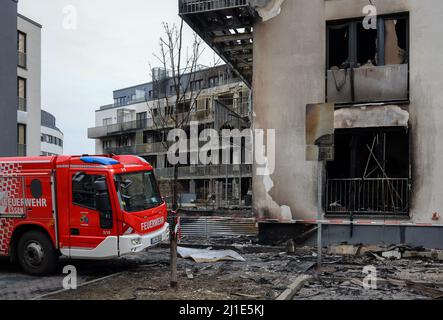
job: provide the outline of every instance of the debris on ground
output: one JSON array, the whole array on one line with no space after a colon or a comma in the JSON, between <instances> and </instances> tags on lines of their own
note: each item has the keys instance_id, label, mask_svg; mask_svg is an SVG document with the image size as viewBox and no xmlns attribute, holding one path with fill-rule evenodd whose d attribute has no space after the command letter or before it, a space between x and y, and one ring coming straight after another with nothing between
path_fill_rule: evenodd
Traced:
<instances>
[{"instance_id":1,"label":"debris on ground","mask_svg":"<svg viewBox=\"0 0 443 320\"><path fill-rule=\"evenodd\" d=\"M222 250L200 249L189 248L181 247L177 247L177 251L181 258L190 258L199 263L208 262L214 262L227 260L238 261L246 261L243 257L236 252L232 250Z\"/></svg>"},{"instance_id":2,"label":"debris on ground","mask_svg":"<svg viewBox=\"0 0 443 320\"><path fill-rule=\"evenodd\" d=\"M173 299L262 300L289 299L298 300L384 300L388 299L401 300L418 300L443 299L443 264L437 251L400 245L392 246L371 246L343 244L324 249L321 269L316 267L316 247L295 247L292 254L292 245L275 247L258 245L253 242L217 244L209 240L202 245L202 242L181 244L178 250L182 258L178 260L179 286L177 290L170 288L169 256L169 247L154 248L132 258L143 261L133 268L101 283L97 282L74 291L66 291L47 298L50 299Z\"/></svg>"}]
</instances>

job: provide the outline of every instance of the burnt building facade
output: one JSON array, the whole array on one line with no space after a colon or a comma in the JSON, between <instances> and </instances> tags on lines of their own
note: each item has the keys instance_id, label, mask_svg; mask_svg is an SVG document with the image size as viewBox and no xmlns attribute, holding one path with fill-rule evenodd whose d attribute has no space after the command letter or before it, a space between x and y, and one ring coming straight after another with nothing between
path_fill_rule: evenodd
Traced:
<instances>
[{"instance_id":1,"label":"burnt building facade","mask_svg":"<svg viewBox=\"0 0 443 320\"><path fill-rule=\"evenodd\" d=\"M211 1L191 1L181 0L180 5L181 16L242 75L246 63L252 66L251 86L253 94L254 129L276 130L275 171L267 176L253 175L253 209L264 230L270 225L292 230L299 230L298 225L315 222L318 213L317 196L320 191L325 242L330 243L346 241L357 243L407 243L432 247L442 247L443 227L443 199L441 192L442 171L439 158L443 153L439 142L443 134L439 121L443 119L441 81L442 65L437 61L443 52L443 46L438 40L438 35L443 29L439 20L443 10L443 4L436 0L425 1L415 0L372 1L373 5L363 0ZM334 103L334 159L325 166L320 190L317 186L317 175L319 163L306 160L306 104ZM233 25L223 29L223 22Z\"/></svg>"}]
</instances>

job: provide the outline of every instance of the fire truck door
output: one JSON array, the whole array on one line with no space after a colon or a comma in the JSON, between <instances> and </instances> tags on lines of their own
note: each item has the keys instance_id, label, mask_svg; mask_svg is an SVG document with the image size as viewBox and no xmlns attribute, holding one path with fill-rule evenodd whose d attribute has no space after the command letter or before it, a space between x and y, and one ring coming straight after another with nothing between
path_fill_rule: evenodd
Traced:
<instances>
[{"instance_id":1,"label":"fire truck door","mask_svg":"<svg viewBox=\"0 0 443 320\"><path fill-rule=\"evenodd\" d=\"M93 258L96 256L87 256L89 254L94 254L94 249L100 250L106 242L107 253L102 252L96 253L98 258L118 250L118 244L116 224L114 220L115 216L112 212L108 189L109 183L108 177L102 173L79 171L72 170L70 175L71 179L71 196L69 224L70 224L70 257L76 257ZM81 255L84 250L89 250L86 256ZM73 254L73 252L78 252L78 254Z\"/></svg>"}]
</instances>

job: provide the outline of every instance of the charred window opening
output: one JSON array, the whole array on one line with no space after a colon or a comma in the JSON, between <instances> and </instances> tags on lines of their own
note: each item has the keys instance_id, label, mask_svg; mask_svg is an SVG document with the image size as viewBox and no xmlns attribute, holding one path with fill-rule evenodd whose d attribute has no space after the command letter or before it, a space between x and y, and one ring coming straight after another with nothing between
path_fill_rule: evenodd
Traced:
<instances>
[{"instance_id":1,"label":"charred window opening","mask_svg":"<svg viewBox=\"0 0 443 320\"><path fill-rule=\"evenodd\" d=\"M357 68L366 64L378 65L401 64L407 63L407 54L409 46L409 23L407 14L394 14L396 15L382 16L378 17L377 29L365 29L361 18L352 20L328 22L327 29L327 49L328 69L345 69L351 67Z\"/></svg>"},{"instance_id":2,"label":"charred window opening","mask_svg":"<svg viewBox=\"0 0 443 320\"><path fill-rule=\"evenodd\" d=\"M410 160L409 149L409 132L404 128L381 128L377 129L341 129L336 131L335 142L335 160L327 165L326 206L326 212L330 214L378 214L405 215L409 213Z\"/></svg>"},{"instance_id":3,"label":"charred window opening","mask_svg":"<svg viewBox=\"0 0 443 320\"><path fill-rule=\"evenodd\" d=\"M349 27L341 25L339 26L331 26L329 32L329 67L335 67L340 68L344 66L349 59Z\"/></svg>"},{"instance_id":4,"label":"charred window opening","mask_svg":"<svg viewBox=\"0 0 443 320\"><path fill-rule=\"evenodd\" d=\"M357 65L365 65L370 64L375 65L377 64L376 60L377 52L377 30L371 29L365 29L362 23L357 23Z\"/></svg>"},{"instance_id":5,"label":"charred window opening","mask_svg":"<svg viewBox=\"0 0 443 320\"><path fill-rule=\"evenodd\" d=\"M403 18L401 19L386 19L384 22L384 35L385 39L384 44L384 64L388 65L391 64L402 64L408 62L407 50L408 46L408 23L407 19Z\"/></svg>"}]
</instances>

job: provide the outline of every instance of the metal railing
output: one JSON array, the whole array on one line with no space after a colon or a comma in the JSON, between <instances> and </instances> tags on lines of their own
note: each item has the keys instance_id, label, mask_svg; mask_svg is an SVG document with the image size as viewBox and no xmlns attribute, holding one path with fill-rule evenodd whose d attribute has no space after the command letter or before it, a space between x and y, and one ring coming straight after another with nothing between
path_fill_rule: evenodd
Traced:
<instances>
[{"instance_id":1,"label":"metal railing","mask_svg":"<svg viewBox=\"0 0 443 320\"><path fill-rule=\"evenodd\" d=\"M18 110L26 112L27 110L27 99L22 97L17 97L17 106Z\"/></svg>"},{"instance_id":2,"label":"metal railing","mask_svg":"<svg viewBox=\"0 0 443 320\"><path fill-rule=\"evenodd\" d=\"M18 66L24 68L28 67L27 66L27 54L24 52L20 52L19 50L18 55Z\"/></svg>"},{"instance_id":3,"label":"metal railing","mask_svg":"<svg viewBox=\"0 0 443 320\"><path fill-rule=\"evenodd\" d=\"M175 123L171 115L161 117L157 117L154 122L153 118L146 119L142 119L118 123L109 125L90 128L88 130L88 138L98 138L120 133L122 132L139 130L154 129L170 128L174 127ZM191 121L208 122L213 121L213 112L210 110L202 110L189 113L182 113L178 115L178 123Z\"/></svg>"},{"instance_id":4,"label":"metal railing","mask_svg":"<svg viewBox=\"0 0 443 320\"><path fill-rule=\"evenodd\" d=\"M410 179L404 178L391 179L387 178L372 178L370 179L331 179L327 180L326 189L326 213L335 214L380 214L405 215L409 213Z\"/></svg>"},{"instance_id":5,"label":"metal railing","mask_svg":"<svg viewBox=\"0 0 443 320\"><path fill-rule=\"evenodd\" d=\"M201 216L197 217L185 216L180 217L181 233L182 237L202 237L225 236L256 236L258 233L258 228L255 218L220 217L212 216Z\"/></svg>"},{"instance_id":6,"label":"metal railing","mask_svg":"<svg viewBox=\"0 0 443 320\"><path fill-rule=\"evenodd\" d=\"M238 7L249 6L249 0L179 0L180 10L179 8L181 14L191 13L208 12L206 11L220 10L234 8Z\"/></svg>"}]
</instances>

